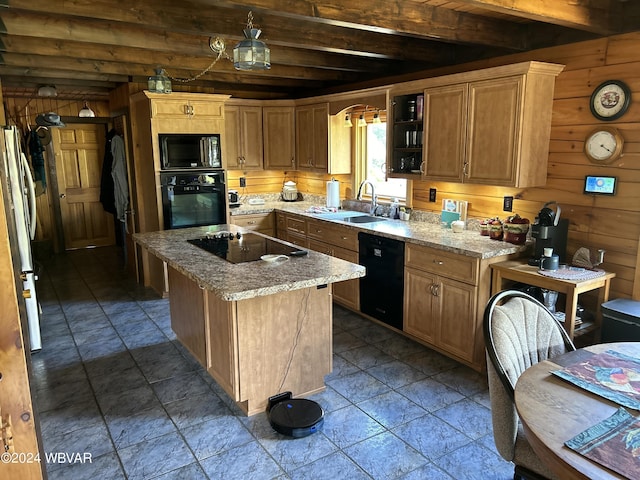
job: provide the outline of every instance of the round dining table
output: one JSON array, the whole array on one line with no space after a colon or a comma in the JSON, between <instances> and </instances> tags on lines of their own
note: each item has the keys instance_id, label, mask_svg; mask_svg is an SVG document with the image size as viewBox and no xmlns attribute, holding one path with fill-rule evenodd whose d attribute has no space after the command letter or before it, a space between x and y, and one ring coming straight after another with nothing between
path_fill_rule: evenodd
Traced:
<instances>
[{"instance_id":1,"label":"round dining table","mask_svg":"<svg viewBox=\"0 0 640 480\"><path fill-rule=\"evenodd\" d=\"M622 479L626 478L576 452L563 444L596 424L608 418L618 410L619 405L579 387L550 373L576 362L589 353L599 353L612 350L640 359L640 342L622 342L593 345L540 362L530 367L519 377L515 389L515 405L527 439L540 460L544 464L559 478L563 480L583 479L596 480ZM628 413L640 418L640 412L627 408Z\"/></svg>"}]
</instances>

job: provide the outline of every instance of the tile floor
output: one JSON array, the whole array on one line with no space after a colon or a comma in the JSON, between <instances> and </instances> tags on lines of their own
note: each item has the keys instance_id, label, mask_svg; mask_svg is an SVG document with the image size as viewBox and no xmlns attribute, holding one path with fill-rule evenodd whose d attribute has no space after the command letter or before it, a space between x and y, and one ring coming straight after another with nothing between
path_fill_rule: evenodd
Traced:
<instances>
[{"instance_id":1,"label":"tile floor","mask_svg":"<svg viewBox=\"0 0 640 480\"><path fill-rule=\"evenodd\" d=\"M319 432L301 439L291 439L273 432L264 413L246 418L176 340L170 328L168 301L137 285L122 273L122 260L116 248L103 248L60 254L44 261L38 288L43 311L42 328L44 349L32 357L33 381L45 452L90 453L92 462L47 463L49 479L227 479L433 479L512 479L512 466L500 458L493 445L487 385L482 376L422 346L336 306L334 312L334 371L326 378L327 390L313 397L326 411L324 428Z\"/></svg>"}]
</instances>

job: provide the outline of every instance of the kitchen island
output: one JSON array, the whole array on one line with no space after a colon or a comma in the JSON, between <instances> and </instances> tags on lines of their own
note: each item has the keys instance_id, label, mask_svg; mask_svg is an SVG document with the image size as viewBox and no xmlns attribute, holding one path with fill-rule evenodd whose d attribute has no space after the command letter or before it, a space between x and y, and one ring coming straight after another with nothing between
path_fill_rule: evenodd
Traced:
<instances>
[{"instance_id":1,"label":"kitchen island","mask_svg":"<svg viewBox=\"0 0 640 480\"><path fill-rule=\"evenodd\" d=\"M233 224L134 234L135 241L152 255L167 263L170 294L171 326L180 341L248 416L264 411L269 397L284 391L291 391L294 396L304 396L324 389L324 377L332 370L332 313L331 284L364 276L364 267L313 251L303 256L269 262L260 260L242 263L232 263L189 243L189 240L220 232L249 233ZM278 241L281 245L296 247L286 242Z\"/></svg>"}]
</instances>

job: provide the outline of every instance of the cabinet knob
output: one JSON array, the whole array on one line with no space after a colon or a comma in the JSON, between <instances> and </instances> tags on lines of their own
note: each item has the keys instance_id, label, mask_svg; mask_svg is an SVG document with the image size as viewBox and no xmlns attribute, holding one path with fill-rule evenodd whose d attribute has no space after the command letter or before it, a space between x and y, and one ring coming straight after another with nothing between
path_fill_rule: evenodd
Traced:
<instances>
[{"instance_id":1,"label":"cabinet knob","mask_svg":"<svg viewBox=\"0 0 640 480\"><path fill-rule=\"evenodd\" d=\"M253 224L257 223L256 222L255 220L250 220L252 221L248 221L247 223L252 225Z\"/></svg>"},{"instance_id":2,"label":"cabinet knob","mask_svg":"<svg viewBox=\"0 0 640 480\"><path fill-rule=\"evenodd\" d=\"M444 263L445 262L435 259L434 258L433 263L434 263L438 265L443 265Z\"/></svg>"},{"instance_id":3,"label":"cabinet knob","mask_svg":"<svg viewBox=\"0 0 640 480\"><path fill-rule=\"evenodd\" d=\"M468 161L465 161L463 164L463 174L464 176L468 176L469 175L468 170L468 165L469 165Z\"/></svg>"},{"instance_id":4,"label":"cabinet knob","mask_svg":"<svg viewBox=\"0 0 640 480\"><path fill-rule=\"evenodd\" d=\"M346 240L349 238L346 236L342 236L341 238L342 240Z\"/></svg>"},{"instance_id":5,"label":"cabinet knob","mask_svg":"<svg viewBox=\"0 0 640 480\"><path fill-rule=\"evenodd\" d=\"M434 293L432 294L436 297L440 296L439 295L439 290L440 286L438 284L434 284L433 287Z\"/></svg>"}]
</instances>

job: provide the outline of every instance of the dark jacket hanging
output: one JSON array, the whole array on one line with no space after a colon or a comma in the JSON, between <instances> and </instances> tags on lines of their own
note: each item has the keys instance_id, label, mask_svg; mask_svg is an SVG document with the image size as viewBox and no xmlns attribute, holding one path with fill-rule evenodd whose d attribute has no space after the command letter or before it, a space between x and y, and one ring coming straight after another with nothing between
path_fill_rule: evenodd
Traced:
<instances>
[{"instance_id":1,"label":"dark jacket hanging","mask_svg":"<svg viewBox=\"0 0 640 480\"><path fill-rule=\"evenodd\" d=\"M29 151L31 158L31 163L34 173L34 180L42 182L42 187L46 189L45 161L43 153L44 151L40 138L36 130L31 130L29 133L28 143Z\"/></svg>"},{"instance_id":2,"label":"dark jacket hanging","mask_svg":"<svg viewBox=\"0 0 640 480\"><path fill-rule=\"evenodd\" d=\"M111 142L113 138L117 133L115 129L111 129L107 134L106 139L105 152L101 175L101 180L100 201L102 204L105 211L114 215L116 214L115 197L115 189L112 175L113 155L112 156Z\"/></svg>"}]
</instances>

